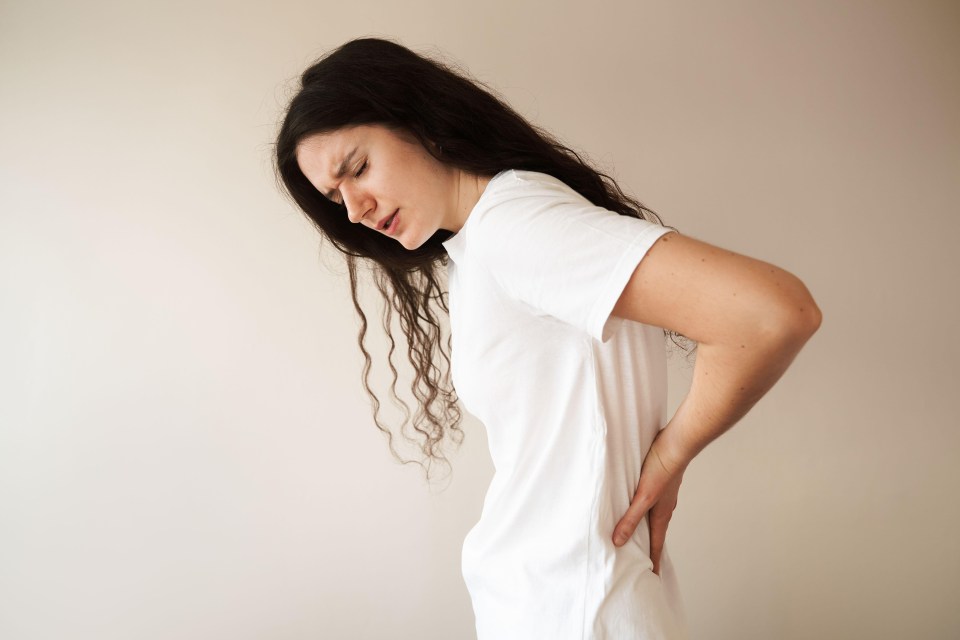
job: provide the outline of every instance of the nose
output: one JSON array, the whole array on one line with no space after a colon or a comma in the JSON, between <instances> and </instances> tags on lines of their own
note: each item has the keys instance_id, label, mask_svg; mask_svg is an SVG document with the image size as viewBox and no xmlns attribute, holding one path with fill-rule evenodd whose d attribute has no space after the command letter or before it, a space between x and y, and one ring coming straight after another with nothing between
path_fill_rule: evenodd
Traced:
<instances>
[{"instance_id":1,"label":"nose","mask_svg":"<svg viewBox=\"0 0 960 640\"><path fill-rule=\"evenodd\" d=\"M361 190L356 189L351 185L341 184L341 192L344 204L347 209L348 218L351 222L356 223L362 221L371 208L371 200L367 194Z\"/></svg>"}]
</instances>

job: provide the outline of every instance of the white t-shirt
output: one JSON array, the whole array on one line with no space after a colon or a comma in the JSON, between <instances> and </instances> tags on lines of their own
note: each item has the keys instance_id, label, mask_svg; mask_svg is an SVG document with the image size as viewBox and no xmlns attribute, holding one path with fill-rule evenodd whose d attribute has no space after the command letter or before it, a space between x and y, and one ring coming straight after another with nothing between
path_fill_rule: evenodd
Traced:
<instances>
[{"instance_id":1,"label":"white t-shirt","mask_svg":"<svg viewBox=\"0 0 960 640\"><path fill-rule=\"evenodd\" d=\"M686 638L684 612L674 570L665 545L659 577L651 569L648 522L644 517L628 544L618 548L612 544L612 531L631 503L648 446L666 422L666 345L663 329L609 315L635 268L654 242L672 229L641 219L624 216L594 205L558 179L540 172L506 169L491 179L459 233L447 238L452 380L463 407L485 425L495 472L484 501L481 517L464 539L461 568L475 612L478 640L625 640Z\"/></svg>"}]
</instances>

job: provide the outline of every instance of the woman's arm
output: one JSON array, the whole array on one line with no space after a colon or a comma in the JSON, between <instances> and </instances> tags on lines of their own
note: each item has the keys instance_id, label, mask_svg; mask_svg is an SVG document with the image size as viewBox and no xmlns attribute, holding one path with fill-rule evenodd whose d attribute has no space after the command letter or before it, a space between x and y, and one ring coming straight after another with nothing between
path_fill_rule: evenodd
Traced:
<instances>
[{"instance_id":1,"label":"woman's arm","mask_svg":"<svg viewBox=\"0 0 960 640\"><path fill-rule=\"evenodd\" d=\"M821 322L821 312L801 280L778 267L673 232L660 237L640 262L613 309L613 315L676 331L699 343L691 388L672 419L656 437L645 459L635 497L629 509L615 528L614 542L621 545L619 533L629 539L647 511L651 537L651 555L656 573L667 526L675 506L682 475L690 461L707 445L732 426L774 385Z\"/></svg>"},{"instance_id":2,"label":"woman's arm","mask_svg":"<svg viewBox=\"0 0 960 640\"><path fill-rule=\"evenodd\" d=\"M698 343L691 390L666 429L672 429L677 452L685 464L742 417L774 385L821 322L821 313L805 285L795 276L771 264L729 251L674 232L663 235L641 260L612 311L614 315L679 332Z\"/></svg>"}]
</instances>

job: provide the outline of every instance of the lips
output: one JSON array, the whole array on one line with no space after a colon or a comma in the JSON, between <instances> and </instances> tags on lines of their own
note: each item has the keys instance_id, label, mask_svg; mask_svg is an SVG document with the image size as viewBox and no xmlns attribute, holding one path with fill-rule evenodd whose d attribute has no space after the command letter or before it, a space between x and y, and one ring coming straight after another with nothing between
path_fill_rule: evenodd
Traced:
<instances>
[{"instance_id":1,"label":"lips","mask_svg":"<svg viewBox=\"0 0 960 640\"><path fill-rule=\"evenodd\" d=\"M382 231L386 230L389 225L398 212L398 210L394 212L394 213L387 217L380 223L378 228Z\"/></svg>"}]
</instances>

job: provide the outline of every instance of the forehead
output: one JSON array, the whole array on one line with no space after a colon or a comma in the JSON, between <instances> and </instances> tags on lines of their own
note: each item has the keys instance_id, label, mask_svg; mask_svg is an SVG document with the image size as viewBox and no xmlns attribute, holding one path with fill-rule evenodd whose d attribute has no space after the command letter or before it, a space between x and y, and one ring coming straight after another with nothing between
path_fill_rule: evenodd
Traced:
<instances>
[{"instance_id":1,"label":"forehead","mask_svg":"<svg viewBox=\"0 0 960 640\"><path fill-rule=\"evenodd\" d=\"M361 126L354 126L308 136L299 142L296 149L297 161L305 176L319 188L317 181L325 182L333 178L337 166L352 149L363 141L367 133L366 128Z\"/></svg>"}]
</instances>

